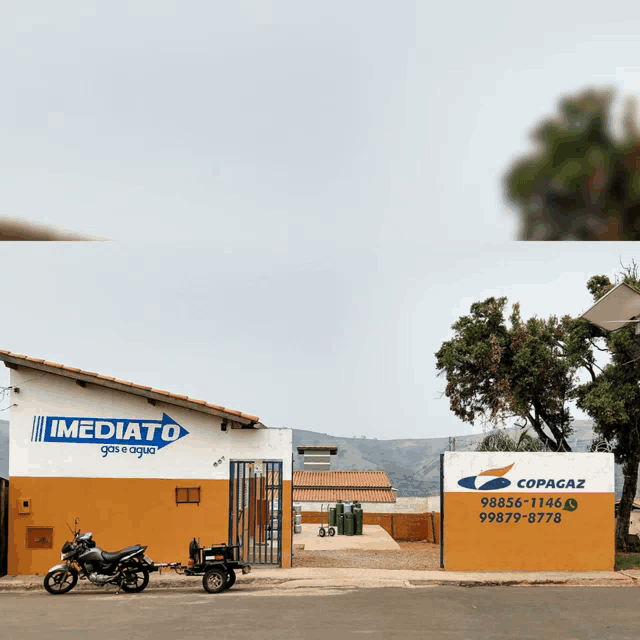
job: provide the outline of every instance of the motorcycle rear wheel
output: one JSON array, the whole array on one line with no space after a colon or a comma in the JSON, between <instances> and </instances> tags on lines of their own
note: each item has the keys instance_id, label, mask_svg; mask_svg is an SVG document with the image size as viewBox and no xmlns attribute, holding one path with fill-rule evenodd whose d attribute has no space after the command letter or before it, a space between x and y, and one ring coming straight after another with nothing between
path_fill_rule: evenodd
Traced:
<instances>
[{"instance_id":1,"label":"motorcycle rear wheel","mask_svg":"<svg viewBox=\"0 0 640 640\"><path fill-rule=\"evenodd\" d=\"M124 570L124 576L126 581L122 584L122 590L129 593L138 593L143 591L149 584L149 573L145 566L140 565L128 567Z\"/></svg>"},{"instance_id":2,"label":"motorcycle rear wheel","mask_svg":"<svg viewBox=\"0 0 640 640\"><path fill-rule=\"evenodd\" d=\"M57 570L47 573L44 580L44 587L47 592L53 595L60 595L68 592L75 587L78 581L78 574L76 570L71 568L66 572L63 570Z\"/></svg>"}]
</instances>

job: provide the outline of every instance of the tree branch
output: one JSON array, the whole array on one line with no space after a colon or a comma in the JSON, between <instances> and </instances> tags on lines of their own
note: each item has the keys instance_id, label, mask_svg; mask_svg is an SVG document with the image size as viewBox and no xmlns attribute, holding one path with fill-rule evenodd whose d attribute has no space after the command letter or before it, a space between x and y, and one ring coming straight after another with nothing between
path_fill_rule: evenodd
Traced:
<instances>
[{"instance_id":1,"label":"tree branch","mask_svg":"<svg viewBox=\"0 0 640 640\"><path fill-rule=\"evenodd\" d=\"M530 423L537 435L544 443L550 451L556 451L557 445L544 431L538 417L536 411L536 417L532 416L530 412L528 412L527 415Z\"/></svg>"}]
</instances>

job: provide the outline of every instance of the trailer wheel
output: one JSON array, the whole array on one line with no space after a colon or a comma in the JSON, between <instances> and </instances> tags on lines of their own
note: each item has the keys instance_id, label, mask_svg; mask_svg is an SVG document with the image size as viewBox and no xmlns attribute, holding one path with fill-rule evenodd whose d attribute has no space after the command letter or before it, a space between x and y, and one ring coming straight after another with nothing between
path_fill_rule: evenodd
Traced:
<instances>
[{"instance_id":1,"label":"trailer wheel","mask_svg":"<svg viewBox=\"0 0 640 640\"><path fill-rule=\"evenodd\" d=\"M224 590L228 581L228 576L224 569L217 567L213 567L206 571L203 577L203 586L206 591L213 594L218 593Z\"/></svg>"},{"instance_id":2,"label":"trailer wheel","mask_svg":"<svg viewBox=\"0 0 640 640\"><path fill-rule=\"evenodd\" d=\"M324 537L326 533L325 529L321 527L318 534L320 537Z\"/></svg>"},{"instance_id":3,"label":"trailer wheel","mask_svg":"<svg viewBox=\"0 0 640 640\"><path fill-rule=\"evenodd\" d=\"M231 568L227 568L227 573L228 579L224 588L229 589L235 584L236 580L236 575L235 571Z\"/></svg>"}]
</instances>

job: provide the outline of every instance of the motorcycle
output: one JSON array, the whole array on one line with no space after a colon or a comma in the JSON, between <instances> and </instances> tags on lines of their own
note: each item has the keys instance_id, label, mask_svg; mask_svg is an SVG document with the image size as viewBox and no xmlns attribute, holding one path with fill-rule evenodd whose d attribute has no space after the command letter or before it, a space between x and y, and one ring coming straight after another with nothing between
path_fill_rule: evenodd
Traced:
<instances>
[{"instance_id":1,"label":"motorcycle","mask_svg":"<svg viewBox=\"0 0 640 640\"><path fill-rule=\"evenodd\" d=\"M157 570L151 559L143 553L148 546L134 545L113 553L107 552L97 547L91 533L81 533L79 529L73 530L69 527L73 536L73 541L65 541L61 551L62 563L50 568L44 579L44 587L48 593L55 595L63 594L72 590L80 579L86 579L99 586L114 584L118 586L118 594L121 590L131 593L138 593L143 591L149 583L149 572ZM73 525L78 526L77 517Z\"/></svg>"}]
</instances>

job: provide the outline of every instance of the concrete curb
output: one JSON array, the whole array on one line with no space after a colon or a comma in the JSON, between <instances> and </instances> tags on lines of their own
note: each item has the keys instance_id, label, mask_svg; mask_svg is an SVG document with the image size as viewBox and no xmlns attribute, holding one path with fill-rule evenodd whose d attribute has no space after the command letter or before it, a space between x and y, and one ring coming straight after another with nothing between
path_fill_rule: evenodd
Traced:
<instances>
[{"instance_id":1,"label":"concrete curb","mask_svg":"<svg viewBox=\"0 0 640 640\"><path fill-rule=\"evenodd\" d=\"M640 587L640 572L538 572L534 573L512 572L481 573L389 570L339 569L309 569L280 569L258 570L245 576L239 574L236 585L230 590L251 591L271 589L283 593L299 590L318 589L327 591L337 589L396 587L401 588L417 588L447 586L472 587L503 586L599 586ZM202 590L202 578L190 577L169 574L153 576L146 591L167 590ZM43 582L44 576L6 576L0 579L0 592L27 592L44 591ZM99 587L81 580L73 591L86 592L116 592L116 586Z\"/></svg>"}]
</instances>

